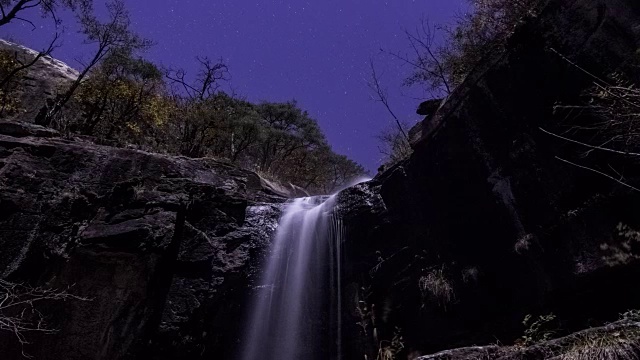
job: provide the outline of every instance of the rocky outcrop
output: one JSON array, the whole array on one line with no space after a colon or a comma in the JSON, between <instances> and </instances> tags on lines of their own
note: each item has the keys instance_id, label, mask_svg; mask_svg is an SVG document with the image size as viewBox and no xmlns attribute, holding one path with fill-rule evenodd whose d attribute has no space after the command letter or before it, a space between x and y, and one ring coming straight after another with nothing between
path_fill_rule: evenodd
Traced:
<instances>
[{"instance_id":1,"label":"rocky outcrop","mask_svg":"<svg viewBox=\"0 0 640 360\"><path fill-rule=\"evenodd\" d=\"M449 348L496 343L510 343L523 334L522 321L526 314L556 313L565 333L615 319L620 311L640 307L640 292L636 285L640 269L635 263L611 267L605 260L601 244L621 242L616 229L619 223L639 228L639 195L610 179L560 160L618 171L630 182L638 180L638 163L615 156L606 156L541 132L541 128L557 133L584 120L584 116L554 113L554 104L574 104L595 79L585 72L602 77L621 69L636 73L630 65L640 46L640 2L625 0L551 1L542 14L519 28L503 52L491 54L475 67L465 81L411 134L414 152L410 159L382 173L369 183L343 192L340 202L347 232L345 277L345 319L349 358L374 357L381 346L388 346L395 333L402 335L403 354L426 354Z\"/></svg>"},{"instance_id":2,"label":"rocky outcrop","mask_svg":"<svg viewBox=\"0 0 640 360\"><path fill-rule=\"evenodd\" d=\"M279 206L286 196L266 186L258 175L214 160L164 156L135 150L104 147L89 142L58 137L56 133L34 125L4 122L0 126L0 270L2 279L35 287L65 289L87 301L39 302L37 308L48 321L47 327L60 330L53 334L25 333L28 342L23 351L39 359L101 359L134 358L178 359L232 357L243 313L242 305L264 250L277 223ZM5 359L22 358L21 350L12 331L0 331L0 351Z\"/></svg>"},{"instance_id":3,"label":"rocky outcrop","mask_svg":"<svg viewBox=\"0 0 640 360\"><path fill-rule=\"evenodd\" d=\"M15 116L15 118L26 119L33 121L41 108L45 105L47 99L52 99L78 77L78 71L72 68L65 63L50 56L43 56L35 63L23 72L19 78L19 86L16 87L17 91L14 95L20 100L21 110ZM38 52L28 48L12 42L0 39L0 51L7 51L18 59L23 63L28 64L38 55Z\"/></svg>"},{"instance_id":4,"label":"rocky outcrop","mask_svg":"<svg viewBox=\"0 0 640 360\"><path fill-rule=\"evenodd\" d=\"M603 326L584 330L561 338L545 341L529 346L501 346L497 345L469 347L444 351L436 354L420 357L415 360L509 360L550 359L558 360L567 359L624 359L635 358L640 350L640 323L636 321L619 321Z\"/></svg>"}]
</instances>

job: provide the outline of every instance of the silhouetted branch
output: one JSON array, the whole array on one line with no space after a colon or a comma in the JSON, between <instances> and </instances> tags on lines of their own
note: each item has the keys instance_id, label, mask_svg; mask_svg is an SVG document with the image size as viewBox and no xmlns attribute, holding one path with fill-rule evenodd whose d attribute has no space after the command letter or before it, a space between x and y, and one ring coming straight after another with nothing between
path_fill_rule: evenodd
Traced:
<instances>
[{"instance_id":1,"label":"silhouetted branch","mask_svg":"<svg viewBox=\"0 0 640 360\"><path fill-rule=\"evenodd\" d=\"M86 301L90 301L90 299L74 295L64 290L49 289L39 287L35 288L27 285L9 282L0 279L0 331L8 331L13 333L22 347L22 355L28 358L31 357L24 352L24 345L29 343L25 334L29 332L36 332L48 334L58 332L54 329L48 328L45 320L45 316L36 308L35 304L45 301L65 301L69 300Z\"/></svg>"},{"instance_id":2,"label":"silhouetted branch","mask_svg":"<svg viewBox=\"0 0 640 360\"><path fill-rule=\"evenodd\" d=\"M373 60L370 60L371 75L371 79L368 83L369 88L375 93L375 99L373 96L372 98L377 101L381 102L385 107L389 113L394 119L399 131L400 131L407 143L409 142L409 138L401 124L399 119L392 110L389 103L387 95L380 83L375 67Z\"/></svg>"},{"instance_id":3,"label":"silhouetted branch","mask_svg":"<svg viewBox=\"0 0 640 360\"><path fill-rule=\"evenodd\" d=\"M556 159L561 161L579 168L587 170L595 173L610 179L622 185L635 191L636 191L640 192L640 189L637 188L623 181L601 171L582 165L580 165L556 156Z\"/></svg>"},{"instance_id":4,"label":"silhouetted branch","mask_svg":"<svg viewBox=\"0 0 640 360\"><path fill-rule=\"evenodd\" d=\"M541 131L547 134L569 142L593 149L598 150L619 154L627 156L640 156L640 153L625 151L617 150L600 146L592 145L582 142L569 138L556 134L539 127Z\"/></svg>"}]
</instances>

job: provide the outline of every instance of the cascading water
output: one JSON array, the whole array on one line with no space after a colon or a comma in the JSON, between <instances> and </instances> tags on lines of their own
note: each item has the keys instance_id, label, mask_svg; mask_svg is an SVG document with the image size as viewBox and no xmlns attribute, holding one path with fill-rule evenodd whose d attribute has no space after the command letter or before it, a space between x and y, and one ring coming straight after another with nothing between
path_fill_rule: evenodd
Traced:
<instances>
[{"instance_id":1,"label":"cascading water","mask_svg":"<svg viewBox=\"0 0 640 360\"><path fill-rule=\"evenodd\" d=\"M336 199L335 195L294 199L288 203L279 223L271 251L265 264L262 278L255 290L255 299L242 346L243 350L242 360L278 360L339 358L341 345L341 286L340 282L342 227L341 221L333 212Z\"/></svg>"}]
</instances>

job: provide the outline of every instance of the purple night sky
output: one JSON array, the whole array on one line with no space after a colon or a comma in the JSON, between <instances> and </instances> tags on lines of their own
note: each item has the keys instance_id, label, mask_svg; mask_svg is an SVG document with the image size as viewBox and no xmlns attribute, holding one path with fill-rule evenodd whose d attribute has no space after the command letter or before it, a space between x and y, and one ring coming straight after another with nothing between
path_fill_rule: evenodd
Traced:
<instances>
[{"instance_id":1,"label":"purple night sky","mask_svg":"<svg viewBox=\"0 0 640 360\"><path fill-rule=\"evenodd\" d=\"M359 0L271 1L223 0L219 1L195 0L126 0L134 30L157 43L145 56L160 65L183 68L194 74L195 56L207 56L213 59L222 58L230 66L231 78L230 86L235 92L251 101L285 101L294 99L318 121L335 151L348 156L374 172L381 160L376 135L383 129L391 126L393 121L382 105L371 100L367 86L370 58L374 59L381 79L388 91L391 104L398 116L413 124L420 118L414 113L420 100L428 97L421 89L401 87L402 80L410 73L410 68L380 52L381 48L394 52L408 50L408 44L403 35L403 28L414 29L424 16L433 24L451 24L457 14L467 8L467 0ZM0 28L0 37L9 38L40 51L50 40L54 31L50 19L40 19L37 11L24 16L35 20L39 28L32 30L31 25L19 21ZM73 20L67 16L62 16L66 30L63 39L63 46L52 54L75 68L81 67L76 60L91 51L82 41Z\"/></svg>"}]
</instances>

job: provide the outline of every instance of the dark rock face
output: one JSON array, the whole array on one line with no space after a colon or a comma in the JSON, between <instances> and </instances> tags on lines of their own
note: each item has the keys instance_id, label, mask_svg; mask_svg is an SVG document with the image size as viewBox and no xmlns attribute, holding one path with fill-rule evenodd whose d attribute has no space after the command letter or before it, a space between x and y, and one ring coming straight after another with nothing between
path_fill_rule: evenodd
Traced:
<instances>
[{"instance_id":1,"label":"dark rock face","mask_svg":"<svg viewBox=\"0 0 640 360\"><path fill-rule=\"evenodd\" d=\"M573 104L594 80L566 60L572 61L599 77L627 67L640 45L640 3L633 0L551 1L542 15L519 28L504 53L496 53L483 60L460 87L413 133L414 154L406 162L388 170L369 183L343 192L341 203L347 234L346 296L344 324L350 328L343 343L351 345L348 358L375 358L381 339L391 340L397 326L405 344L404 354L424 354L454 347L512 341L523 334L522 320L526 314L556 313L566 332L617 318L619 312L640 306L640 292L636 285L640 271L636 264L614 267L605 264L600 244L618 242L616 227L620 222L638 228L640 205L638 196L611 180L560 161L555 156L580 163L587 149L550 137L538 128L558 131L563 120L553 114L555 103ZM623 171L629 181L638 178L637 166L616 158L590 154L591 164L609 164Z\"/></svg>"},{"instance_id":2,"label":"dark rock face","mask_svg":"<svg viewBox=\"0 0 640 360\"><path fill-rule=\"evenodd\" d=\"M254 173L208 159L191 159L158 155L132 150L105 147L86 142L61 139L34 125L1 123L0 131L0 271L3 279L31 285L64 289L91 300L43 303L38 309L48 317L50 327L61 330L53 335L26 334L30 343L24 350L39 359L87 359L154 358L158 359L229 358L237 340L244 296L279 217L279 205L286 197L264 186L262 180ZM21 358L21 351L11 332L0 332L0 351L6 359Z\"/></svg>"}]
</instances>

